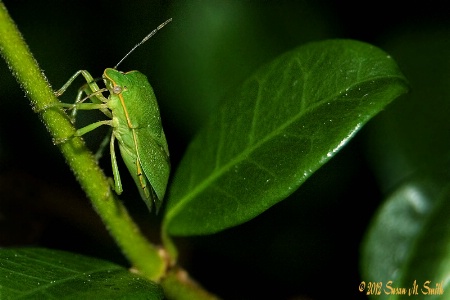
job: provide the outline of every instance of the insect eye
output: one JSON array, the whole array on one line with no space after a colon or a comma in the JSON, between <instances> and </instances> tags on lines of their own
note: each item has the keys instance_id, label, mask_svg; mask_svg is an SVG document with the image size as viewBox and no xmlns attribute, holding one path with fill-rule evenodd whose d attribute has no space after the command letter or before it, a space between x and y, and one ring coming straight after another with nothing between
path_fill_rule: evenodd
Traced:
<instances>
[{"instance_id":1,"label":"insect eye","mask_svg":"<svg viewBox=\"0 0 450 300\"><path fill-rule=\"evenodd\" d=\"M113 87L113 93L116 94L120 94L122 91L122 87L117 85Z\"/></svg>"}]
</instances>

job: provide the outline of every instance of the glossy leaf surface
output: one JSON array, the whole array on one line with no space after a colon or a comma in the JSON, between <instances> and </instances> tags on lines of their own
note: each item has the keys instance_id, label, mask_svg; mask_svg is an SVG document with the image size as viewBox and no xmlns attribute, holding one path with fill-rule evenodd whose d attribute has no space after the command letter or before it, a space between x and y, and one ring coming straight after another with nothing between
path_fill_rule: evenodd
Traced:
<instances>
[{"instance_id":1,"label":"glossy leaf surface","mask_svg":"<svg viewBox=\"0 0 450 300\"><path fill-rule=\"evenodd\" d=\"M372 45L352 40L329 40L305 45L287 53L261 68L238 89L229 94L216 113L191 143L176 173L170 190L164 228L172 235L189 235L213 233L249 220L285 198L298 188L311 174L335 155L365 123L399 95L407 91L407 82L390 56Z\"/></svg>"},{"instance_id":2,"label":"glossy leaf surface","mask_svg":"<svg viewBox=\"0 0 450 300\"><path fill-rule=\"evenodd\" d=\"M130 272L126 269L113 263L76 254L60 251L37 248L24 248L20 249L0 249L0 299L7 299L164 299L162 288L146 279Z\"/></svg>"}]
</instances>

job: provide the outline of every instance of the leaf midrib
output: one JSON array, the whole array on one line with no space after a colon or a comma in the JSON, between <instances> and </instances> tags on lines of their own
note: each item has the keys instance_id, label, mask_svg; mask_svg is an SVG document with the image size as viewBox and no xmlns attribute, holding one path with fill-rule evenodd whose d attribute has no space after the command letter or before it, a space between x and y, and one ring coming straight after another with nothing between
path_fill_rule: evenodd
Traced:
<instances>
[{"instance_id":1,"label":"leaf midrib","mask_svg":"<svg viewBox=\"0 0 450 300\"><path fill-rule=\"evenodd\" d=\"M189 199L198 194L234 165L238 163L262 145L278 135L278 133L289 126L307 113L313 111L325 103L333 101L329 99L336 99L343 93L348 93L348 91L353 90L366 82L375 81L379 79L396 79L400 81L404 80L403 76L393 75L385 75L381 76L369 77L353 85L351 85L347 88L339 92L335 96L331 95L330 97L315 103L303 111L301 111L288 121L276 128L263 139L241 152L234 158L230 159L229 163L225 164L220 168L216 169L212 174L208 176L193 189L191 193L189 193L184 197L170 210L166 216L166 226L177 213L181 209L189 202Z\"/></svg>"}]
</instances>

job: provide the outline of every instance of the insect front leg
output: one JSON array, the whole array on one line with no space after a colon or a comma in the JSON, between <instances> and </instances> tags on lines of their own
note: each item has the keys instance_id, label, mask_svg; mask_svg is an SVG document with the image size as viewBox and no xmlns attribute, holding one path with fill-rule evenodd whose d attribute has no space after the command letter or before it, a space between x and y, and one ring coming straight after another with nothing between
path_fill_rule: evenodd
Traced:
<instances>
[{"instance_id":1,"label":"insect front leg","mask_svg":"<svg viewBox=\"0 0 450 300\"><path fill-rule=\"evenodd\" d=\"M90 84L85 84L79 89L75 103L71 105L67 105L68 109L72 110L71 115L71 123L75 124L76 117L78 109L79 110L94 109L98 109L104 113L107 117L112 118L111 112L104 106L99 106L97 107L93 106L89 106L92 108L83 108L80 104L87 100L87 99L91 100L93 104L99 104L106 103L107 99L103 96L102 92L107 91L107 89L105 88L93 92L89 85ZM87 96L82 98L83 94Z\"/></svg>"},{"instance_id":2,"label":"insect front leg","mask_svg":"<svg viewBox=\"0 0 450 300\"><path fill-rule=\"evenodd\" d=\"M95 79L91 76L89 72L85 70L79 70L72 76L69 79L59 90L55 92L55 96L60 97L80 74L83 76L86 82L79 90L74 104L70 104L62 103L56 106L68 108L72 110L71 117L72 124L73 122L74 124L76 115L78 109L99 109L106 115L111 118L111 114L109 110L105 107L93 108L83 108L80 104L86 100L89 99L96 104L106 103L109 100L103 96L102 92L107 91L107 88L100 89L96 82L101 79ZM88 97L82 98L84 93Z\"/></svg>"},{"instance_id":3,"label":"insect front leg","mask_svg":"<svg viewBox=\"0 0 450 300\"><path fill-rule=\"evenodd\" d=\"M59 90L55 92L55 96L58 97L62 95L73 82L80 74L84 77L92 93L96 92L96 91L100 90L96 82L89 72L85 70L79 70L72 76L69 79ZM106 102L108 100L106 100L102 102Z\"/></svg>"}]
</instances>

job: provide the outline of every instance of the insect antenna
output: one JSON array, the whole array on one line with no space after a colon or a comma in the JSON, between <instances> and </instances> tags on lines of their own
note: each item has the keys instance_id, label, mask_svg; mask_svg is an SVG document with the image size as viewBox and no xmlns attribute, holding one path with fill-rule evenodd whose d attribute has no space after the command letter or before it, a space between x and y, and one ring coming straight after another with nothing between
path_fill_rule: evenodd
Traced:
<instances>
[{"instance_id":1,"label":"insect antenna","mask_svg":"<svg viewBox=\"0 0 450 300\"><path fill-rule=\"evenodd\" d=\"M155 29L148 34L144 39L133 47L115 66L114 69L118 69L117 68L122 62L124 60L138 47L144 43L154 35L167 24L172 21L172 17L161 24Z\"/></svg>"}]
</instances>

